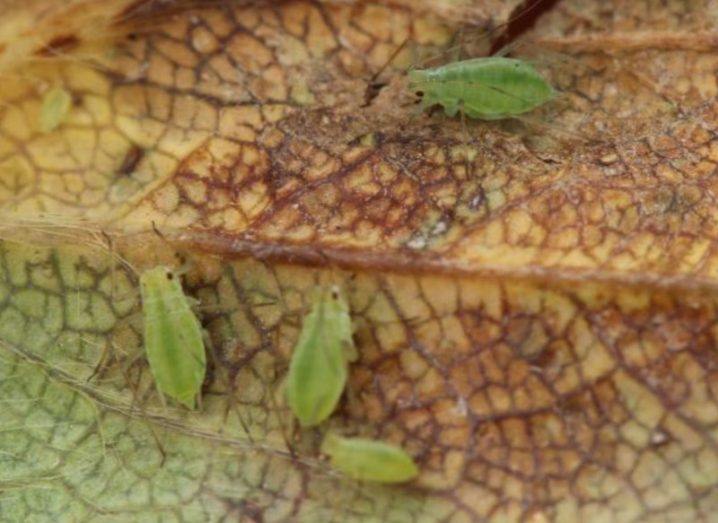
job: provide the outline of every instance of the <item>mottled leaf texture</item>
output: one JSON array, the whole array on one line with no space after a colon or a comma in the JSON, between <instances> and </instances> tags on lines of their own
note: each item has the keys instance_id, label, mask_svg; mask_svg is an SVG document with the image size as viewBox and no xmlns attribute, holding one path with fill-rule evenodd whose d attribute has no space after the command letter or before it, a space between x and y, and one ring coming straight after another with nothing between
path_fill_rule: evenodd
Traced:
<instances>
[{"instance_id":1,"label":"mottled leaf texture","mask_svg":"<svg viewBox=\"0 0 718 523\"><path fill-rule=\"evenodd\" d=\"M711 0L660 2L637 0L564 0L552 3L512 47L512 56L531 61L559 95L519 121L483 122L418 112L404 72L484 53L520 1L428 1L0 0L0 517L3 521L482 522L711 522L718 512L718 186L716 8ZM161 401L145 356L138 275L158 265L176 270L209 338L206 374L197 411ZM314 429L301 430L285 402L286 371L315 287L339 285L351 311L358 359L350 366L346 392L329 421ZM353 481L332 469L320 447L326 432L385 442L408 452L420 474L407 484L392 486ZM44 92L62 88L72 101L60 125L44 133L40 128Z\"/></svg>"}]
</instances>

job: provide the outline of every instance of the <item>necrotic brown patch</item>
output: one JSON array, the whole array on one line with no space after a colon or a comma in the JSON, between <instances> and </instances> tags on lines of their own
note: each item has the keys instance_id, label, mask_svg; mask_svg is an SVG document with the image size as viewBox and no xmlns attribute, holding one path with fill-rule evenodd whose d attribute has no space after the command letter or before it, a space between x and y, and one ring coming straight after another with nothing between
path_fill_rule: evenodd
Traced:
<instances>
[{"instance_id":1,"label":"necrotic brown patch","mask_svg":"<svg viewBox=\"0 0 718 523\"><path fill-rule=\"evenodd\" d=\"M36 54L43 57L54 56L68 52L79 45L80 41L74 34L68 34L55 37L47 44L38 50Z\"/></svg>"}]
</instances>

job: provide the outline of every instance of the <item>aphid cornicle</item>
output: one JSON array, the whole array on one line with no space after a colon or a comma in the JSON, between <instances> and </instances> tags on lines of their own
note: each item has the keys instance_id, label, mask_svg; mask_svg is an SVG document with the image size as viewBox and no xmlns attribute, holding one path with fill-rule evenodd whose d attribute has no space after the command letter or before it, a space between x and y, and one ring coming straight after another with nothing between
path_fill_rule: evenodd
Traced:
<instances>
[{"instance_id":1,"label":"aphid cornicle","mask_svg":"<svg viewBox=\"0 0 718 523\"><path fill-rule=\"evenodd\" d=\"M286 396L288 404L303 427L316 426L330 416L335 409L345 388L348 375L348 363L357 357L352 339L352 328L348 305L337 287L325 287L318 290L310 312L304 319L301 332L291 358L286 385Z\"/></svg>"},{"instance_id":2,"label":"aphid cornicle","mask_svg":"<svg viewBox=\"0 0 718 523\"><path fill-rule=\"evenodd\" d=\"M431 69L409 71L409 85L411 90L420 96L422 109L438 104L444 107L446 114L452 118L461 110L468 117L485 120L496 120L514 117L527 112L551 100L555 95L555 91L533 66L521 60L502 57L484 57L455 62Z\"/></svg>"},{"instance_id":3,"label":"aphid cornicle","mask_svg":"<svg viewBox=\"0 0 718 523\"><path fill-rule=\"evenodd\" d=\"M206 357L201 325L183 292L180 280L168 267L159 266L141 273L140 280L144 325L144 340L149 365L159 391L193 410L206 372Z\"/></svg>"},{"instance_id":4,"label":"aphid cornicle","mask_svg":"<svg viewBox=\"0 0 718 523\"><path fill-rule=\"evenodd\" d=\"M328 432L322 444L322 451L329 456L332 467L353 479L361 481L368 481L384 483L400 483L408 481L416 477L419 473L418 468L408 453L399 447L384 442L360 438L346 438Z\"/></svg>"}]
</instances>

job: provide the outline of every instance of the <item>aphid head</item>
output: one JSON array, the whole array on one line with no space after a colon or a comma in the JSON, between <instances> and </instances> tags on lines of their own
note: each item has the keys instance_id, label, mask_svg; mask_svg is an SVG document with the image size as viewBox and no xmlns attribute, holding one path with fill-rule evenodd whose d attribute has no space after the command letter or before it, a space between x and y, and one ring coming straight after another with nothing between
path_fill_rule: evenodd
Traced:
<instances>
[{"instance_id":1,"label":"aphid head","mask_svg":"<svg viewBox=\"0 0 718 523\"><path fill-rule=\"evenodd\" d=\"M414 102L418 104L423 100L425 93L424 89L426 80L424 71L418 70L412 70L408 72L409 84L409 89L415 96Z\"/></svg>"}]
</instances>

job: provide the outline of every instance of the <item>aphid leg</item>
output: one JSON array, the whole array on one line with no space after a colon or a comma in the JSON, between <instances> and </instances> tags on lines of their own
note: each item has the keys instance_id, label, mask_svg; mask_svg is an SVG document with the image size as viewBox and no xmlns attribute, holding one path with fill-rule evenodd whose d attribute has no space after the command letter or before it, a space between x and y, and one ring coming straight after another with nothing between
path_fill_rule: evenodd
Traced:
<instances>
[{"instance_id":1,"label":"aphid leg","mask_svg":"<svg viewBox=\"0 0 718 523\"><path fill-rule=\"evenodd\" d=\"M348 498L342 505L343 508L341 517L337 521L347 521L347 513L348 507L357 505L356 504L362 497L363 484L359 481L346 477L344 477L342 481L345 486Z\"/></svg>"},{"instance_id":2,"label":"aphid leg","mask_svg":"<svg viewBox=\"0 0 718 523\"><path fill-rule=\"evenodd\" d=\"M162 233L157 226L155 221L153 219L151 222L151 226L153 231L157 236L166 241L167 241L165 237Z\"/></svg>"},{"instance_id":3,"label":"aphid leg","mask_svg":"<svg viewBox=\"0 0 718 523\"><path fill-rule=\"evenodd\" d=\"M422 116L426 108L423 101L419 101L415 106L409 113L409 123L414 123L418 118Z\"/></svg>"},{"instance_id":4,"label":"aphid leg","mask_svg":"<svg viewBox=\"0 0 718 523\"><path fill-rule=\"evenodd\" d=\"M347 381L344 394L346 398L346 403L350 412L353 410L358 411L361 407L361 401L359 397L359 391L352 385L350 377L350 371L348 371Z\"/></svg>"},{"instance_id":5,"label":"aphid leg","mask_svg":"<svg viewBox=\"0 0 718 523\"><path fill-rule=\"evenodd\" d=\"M161 456L159 467L164 465L166 458L166 452L152 423L146 419L146 415L139 399L137 391L137 385L133 383L125 367L120 366L126 381L129 385L132 396L132 403L130 407L130 412L134 411L134 405L136 404L141 413L144 415L147 426L149 429L157 446ZM163 407L166 408L166 402L161 391L158 391Z\"/></svg>"},{"instance_id":6,"label":"aphid leg","mask_svg":"<svg viewBox=\"0 0 718 523\"><path fill-rule=\"evenodd\" d=\"M254 440L250 428L242 414L242 406L236 400L234 393L234 384L230 382L229 378L225 376L230 394L229 401L225 410L225 421L233 410L236 414L237 418L248 440L252 444L254 444Z\"/></svg>"},{"instance_id":7,"label":"aphid leg","mask_svg":"<svg viewBox=\"0 0 718 523\"><path fill-rule=\"evenodd\" d=\"M600 140L593 140L579 133L573 132L550 124L537 118L526 115L516 116L516 120L539 128L544 131L551 131L563 136L566 138L571 138L576 140L581 143L587 144L592 143L596 144L600 143Z\"/></svg>"},{"instance_id":8,"label":"aphid leg","mask_svg":"<svg viewBox=\"0 0 718 523\"><path fill-rule=\"evenodd\" d=\"M235 402L233 397L230 405L232 406L237 405L236 411L239 422L246 435L249 442L253 444L254 440L249 426L242 414L242 409L240 404L238 406Z\"/></svg>"},{"instance_id":9,"label":"aphid leg","mask_svg":"<svg viewBox=\"0 0 718 523\"><path fill-rule=\"evenodd\" d=\"M353 482L348 478L342 475L338 480L337 491L342 494L332 498L331 506L332 510L331 522L338 522L347 521L347 507L352 506L352 502L351 495L355 492Z\"/></svg>"},{"instance_id":10,"label":"aphid leg","mask_svg":"<svg viewBox=\"0 0 718 523\"><path fill-rule=\"evenodd\" d=\"M458 44L456 48L456 55L453 61L458 61L463 60L464 56L464 44L465 46L464 37L464 31L463 27L458 30Z\"/></svg>"},{"instance_id":11,"label":"aphid leg","mask_svg":"<svg viewBox=\"0 0 718 523\"><path fill-rule=\"evenodd\" d=\"M242 410L241 406L236 400L234 383L222 364L210 337L208 332L203 329L203 336L205 340L205 345L209 350L207 351L216 377L215 380L222 380L226 386L228 393L228 401L225 409L224 416L225 422L229 419L230 413L235 412L238 420L250 443L254 444L254 440L251 433L249 426L242 415Z\"/></svg>"},{"instance_id":12,"label":"aphid leg","mask_svg":"<svg viewBox=\"0 0 718 523\"><path fill-rule=\"evenodd\" d=\"M166 461L167 456L166 452L156 431L151 422L148 422L148 426L157 446L160 453L161 458L160 459L159 468L163 467Z\"/></svg>"},{"instance_id":13,"label":"aphid leg","mask_svg":"<svg viewBox=\"0 0 718 523\"><path fill-rule=\"evenodd\" d=\"M295 431L296 427L287 428L284 422L283 412L287 410L280 405L285 403L284 401L278 402L275 396L275 393L279 393L281 398L285 398L286 383L286 379L282 379L279 385L275 390L275 392L269 391L269 396L272 409L275 411L284 442L289 452L293 459L298 458L294 447L291 442L292 438L287 434L291 434ZM290 411L289 415L293 425L293 417Z\"/></svg>"},{"instance_id":14,"label":"aphid leg","mask_svg":"<svg viewBox=\"0 0 718 523\"><path fill-rule=\"evenodd\" d=\"M111 343L106 343L103 348L99 359L93 370L90 374L85 381L89 383L89 382L93 380L95 376L99 375L105 370L106 366L106 360L108 359L109 349Z\"/></svg>"},{"instance_id":15,"label":"aphid leg","mask_svg":"<svg viewBox=\"0 0 718 523\"><path fill-rule=\"evenodd\" d=\"M201 389L197 394L196 398L197 408L200 412L203 410L202 396Z\"/></svg>"},{"instance_id":16,"label":"aphid leg","mask_svg":"<svg viewBox=\"0 0 718 523\"><path fill-rule=\"evenodd\" d=\"M78 387L73 387L74 391L84 397L85 399L92 407L97 427L97 431L102 449L103 458L106 458L107 450L107 444L102 425L102 421L99 408L96 400L92 398L92 396L80 388Z\"/></svg>"},{"instance_id":17,"label":"aphid leg","mask_svg":"<svg viewBox=\"0 0 718 523\"><path fill-rule=\"evenodd\" d=\"M460 102L459 109L461 116L462 132L464 136L464 148L463 152L465 164L465 169L466 179L469 180L473 178L473 174L472 171L473 165L469 158L469 150L468 152L470 137L466 123L466 116L463 104L463 102Z\"/></svg>"},{"instance_id":18,"label":"aphid leg","mask_svg":"<svg viewBox=\"0 0 718 523\"><path fill-rule=\"evenodd\" d=\"M100 231L107 244L110 255L109 257L110 259L110 296L113 301L115 297L116 283L116 270L114 260L114 242L111 236L103 229Z\"/></svg>"}]
</instances>

